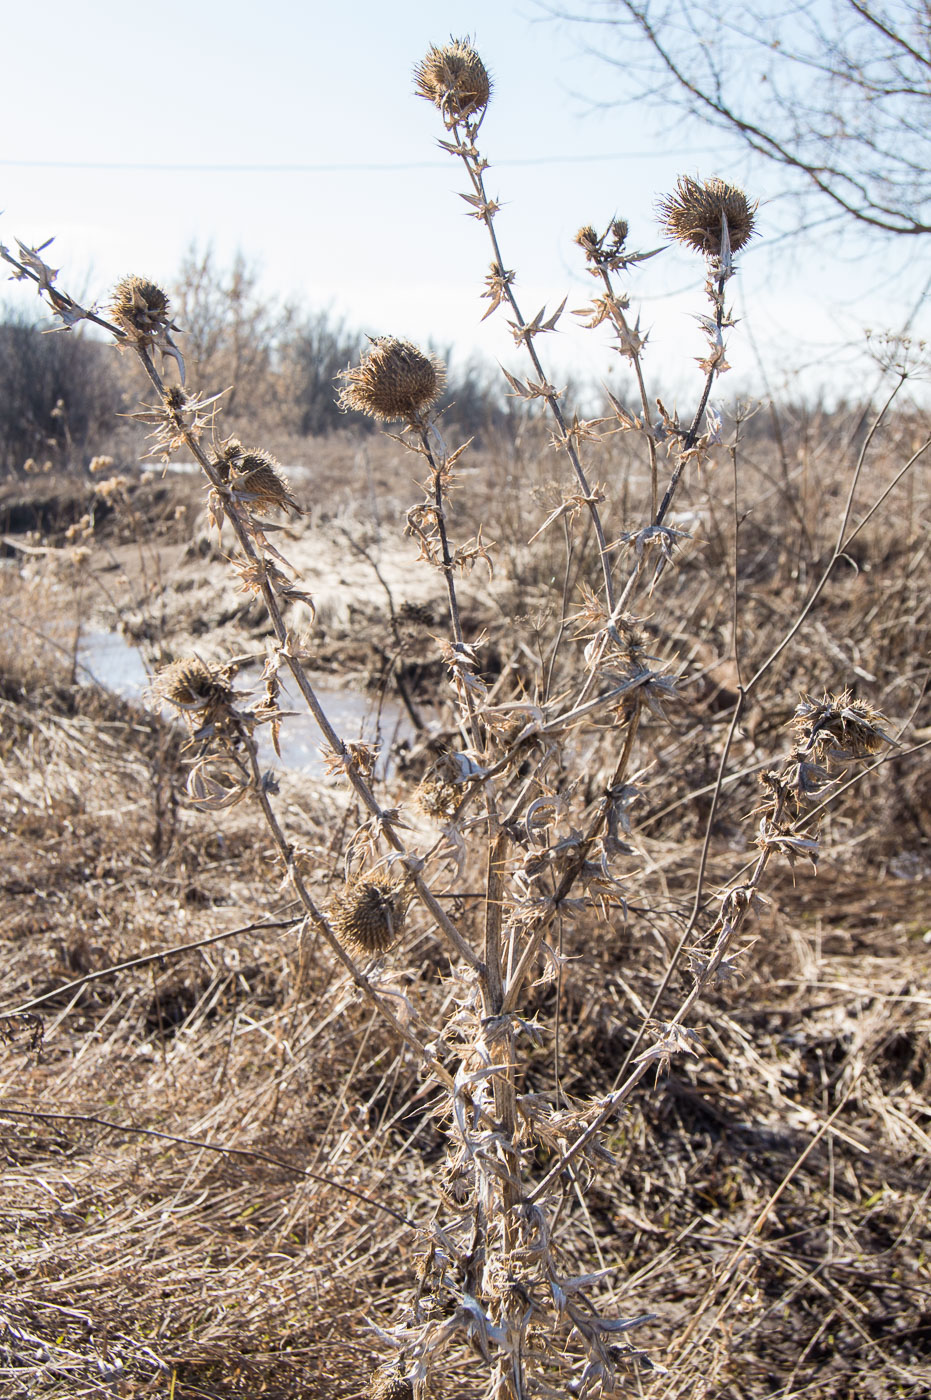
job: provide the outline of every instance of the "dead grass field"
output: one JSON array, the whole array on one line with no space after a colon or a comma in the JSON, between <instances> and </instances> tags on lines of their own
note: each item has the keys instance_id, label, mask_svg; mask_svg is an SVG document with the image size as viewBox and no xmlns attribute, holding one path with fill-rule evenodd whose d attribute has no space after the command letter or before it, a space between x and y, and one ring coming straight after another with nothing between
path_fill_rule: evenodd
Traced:
<instances>
[{"instance_id":1,"label":"dead grass field","mask_svg":"<svg viewBox=\"0 0 931 1400\"><path fill-rule=\"evenodd\" d=\"M127 485L123 501L82 532L93 483L53 483L36 531L27 535L10 512L30 485L5 488L7 545L0 608L2 1219L0 1390L11 1397L359 1397L387 1348L378 1337L411 1287L443 1152L443 1133L412 1065L312 934L303 934L268 839L243 807L213 816L186 809L180 736L160 718L72 681L75 622L120 626L155 659L260 647L264 627L206 534L196 479L172 475L153 486ZM778 759L798 692L853 688L894 720L901 747L837 802L826 819L820 869L782 867L735 981L719 985L701 1009L702 1059L644 1083L607 1141L615 1160L564 1205L559 1236L567 1272L606 1268L605 1292L623 1311L655 1314L636 1338L673 1377L642 1380L644 1394L765 1400L925 1397L931 1390L931 790L927 677L931 644L928 474L912 477L865 531L748 714L735 746L710 848L709 886L727 880L751 851L758 772ZM526 1080L582 1102L609 1090L669 958L663 915L688 909L715 765L737 686L731 633L736 528L742 665L750 671L796 615L831 545L855 424L788 418L781 453L762 431L738 450L739 505L729 459L689 486L678 511L704 543L687 543L666 578L663 614L646 620L653 651L684 666L689 682L670 726L643 726L626 917L565 922L562 978L536 987L536 1009L559 1028L530 1061ZM395 527L412 494L410 458L392 444L347 436L316 447L292 480L309 512L287 543L320 610L314 638L319 665L374 688L399 674L418 703L436 702L440 681L429 614L439 589ZM475 575L463 601L470 628L489 633L483 659L494 675L522 665L514 639L557 604L564 566L556 543L542 562L524 546L551 508L554 465L534 439L471 458L453 505L499 543L494 582ZM342 790L289 775L282 780L282 812L293 840L335 862L353 813ZM398 952L398 978L430 1013L448 997L443 950L415 917ZM619 533L640 486L619 438L601 472L612 474L610 530ZM900 418L872 458L868 498L878 495L914 439L915 423ZM479 1360L453 1348L435 1394L479 1394ZM385 640L386 588L396 609L413 603L401 658ZM467 882L456 895L464 927L470 918Z\"/></svg>"}]
</instances>

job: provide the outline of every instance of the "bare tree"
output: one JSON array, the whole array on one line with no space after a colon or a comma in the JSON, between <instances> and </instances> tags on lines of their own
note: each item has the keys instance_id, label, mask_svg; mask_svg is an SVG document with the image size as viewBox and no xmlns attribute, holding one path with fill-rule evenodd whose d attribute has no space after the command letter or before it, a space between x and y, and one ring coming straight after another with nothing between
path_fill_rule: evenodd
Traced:
<instances>
[{"instance_id":1,"label":"bare tree","mask_svg":"<svg viewBox=\"0 0 931 1400\"><path fill-rule=\"evenodd\" d=\"M50 460L58 467L81 468L112 435L114 415L123 407L123 377L111 347L76 331L48 334L48 324L40 325L32 316L5 307L0 309L0 434L0 477L18 474L30 457L41 463Z\"/></svg>"},{"instance_id":2,"label":"bare tree","mask_svg":"<svg viewBox=\"0 0 931 1400\"><path fill-rule=\"evenodd\" d=\"M210 245L202 251L192 244L184 258L174 290L174 314L184 333L183 350L190 373L210 386L211 393L228 387L225 409L239 419L260 420L263 414L279 414L285 396L280 369L281 347L292 331L295 309L268 298L260 291L260 270L237 251L229 268L219 268Z\"/></svg>"},{"instance_id":3,"label":"bare tree","mask_svg":"<svg viewBox=\"0 0 931 1400\"><path fill-rule=\"evenodd\" d=\"M902 236L931 233L931 4L926 0L720 0L589 0L560 17L608 29L617 42L597 50L623 70L626 87L667 107L672 103L716 128L737 136L753 151L782 167L795 192L818 195L840 221Z\"/></svg>"}]
</instances>

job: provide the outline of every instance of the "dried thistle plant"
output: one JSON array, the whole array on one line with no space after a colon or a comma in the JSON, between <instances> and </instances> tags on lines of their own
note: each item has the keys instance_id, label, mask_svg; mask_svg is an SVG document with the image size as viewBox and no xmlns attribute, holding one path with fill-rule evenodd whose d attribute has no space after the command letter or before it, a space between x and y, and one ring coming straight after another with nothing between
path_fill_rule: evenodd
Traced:
<instances>
[{"instance_id":1,"label":"dried thistle plant","mask_svg":"<svg viewBox=\"0 0 931 1400\"><path fill-rule=\"evenodd\" d=\"M397 881L381 872L370 875L357 877L350 881L342 892L331 897L330 910L333 927L341 942L351 950L372 956L384 953L397 941L403 929L407 905L407 899Z\"/></svg>"},{"instance_id":2,"label":"dried thistle plant","mask_svg":"<svg viewBox=\"0 0 931 1400\"><path fill-rule=\"evenodd\" d=\"M344 411L355 410L384 423L402 421L412 426L422 422L442 394L445 376L443 368L434 357L426 355L409 342L386 335L372 340L370 349L358 365L347 369L340 376L344 382L338 398Z\"/></svg>"},{"instance_id":3,"label":"dried thistle plant","mask_svg":"<svg viewBox=\"0 0 931 1400\"><path fill-rule=\"evenodd\" d=\"M657 207L664 230L669 237L709 257L720 258L727 246L732 254L740 251L748 242L754 231L757 205L749 201L741 189L715 177L704 181L688 176L680 176L675 192L659 199Z\"/></svg>"},{"instance_id":4,"label":"dried thistle plant","mask_svg":"<svg viewBox=\"0 0 931 1400\"><path fill-rule=\"evenodd\" d=\"M712 385L725 370L726 286L754 228L755 206L725 181L684 179L660 206L666 233L706 256L712 314L701 321L707 341L696 410L683 423L656 398L660 417L653 419L644 366L647 336L616 279L656 254L629 251L626 220L583 226L575 237L599 293L580 313L586 325L612 324L617 350L635 374L639 413L613 402L613 418L586 421L568 413L544 370L537 341L557 327L565 305L525 318L501 252L477 137L492 91L486 68L469 42L454 40L430 51L415 72L416 92L439 109L448 139L440 144L462 162L470 185L466 200L491 239L490 312L506 308L513 337L530 361L528 377L506 376L519 399L542 405L572 479L530 543L543 550L556 523L581 553L572 526L587 514L594 541L575 589L567 582L544 659L520 636L513 661L493 672L486 637L472 629L460 603L461 576L494 563L494 548L480 529L460 530L453 494L465 445L447 445L437 412L445 375L436 360L394 335L375 338L361 362L341 375L342 408L401 427L396 439L415 455L426 476L405 523L425 565L441 578L448 611L448 636L436 640L448 681L448 728L439 757L397 807L378 795L373 750L341 739L320 703L290 608L307 597L290 563L270 541L264 511L300 513L300 504L271 454L228 437L205 451L206 399L163 381L149 352L173 350L168 302L153 284L126 278L113 293L111 330L139 357L157 396L138 416L152 426L158 453L190 452L209 482L209 519L235 537L232 565L244 589L263 601L269 621L263 698L255 704L233 690L234 663L214 667L195 657L174 663L158 678L157 693L181 712L190 728L190 798L209 812L252 802L270 836L301 919L320 936L356 993L379 1014L437 1096L436 1123L446 1142L433 1222L421 1230L415 1287L407 1304L379 1333L389 1357L369 1381L370 1400L412 1400L441 1376L451 1354L479 1358L487 1400L573 1395L592 1400L646 1389L654 1365L636 1336L649 1317L611 1292L603 1272L580 1272L559 1238L564 1214L611 1159L609 1129L648 1078L683 1057L700 1064L705 1049L692 1015L711 984L734 978L770 863L818 858L818 812L835 787L834 768L864 759L890 741L887 722L868 704L845 693L799 704L790 754L763 773L756 849L747 871L724 884L713 914L706 915L704 852L695 875L693 912L674 925L679 938L649 1007L638 1005L614 1090L570 1097L541 1067L540 1045L555 1038L540 991L562 978L564 930L622 923L641 875L633 814L644 787L643 731L651 724L662 734L681 703L685 679L675 661L651 650L664 580L672 577L685 531L668 522L685 470L708 465L719 426L706 409ZM285 830L273 779L260 768L255 733L263 723L288 737L278 698L283 675L289 676L324 736L330 772L343 778L354 804L342 845L317 856L297 848ZM607 531L613 502L592 474L605 423L640 445L652 485L634 520ZM388 981L412 934L436 940L445 955L443 1009ZM78 314L36 252L12 263L65 318ZM709 838L729 750L747 696L759 686L773 658L742 685L721 754L707 830ZM477 913L466 913L458 895L478 882ZM335 855L351 874L333 891ZM429 834L416 824L415 807L431 819Z\"/></svg>"},{"instance_id":5,"label":"dried thistle plant","mask_svg":"<svg viewBox=\"0 0 931 1400\"><path fill-rule=\"evenodd\" d=\"M172 356L177 363L183 380L183 360L169 333L178 329L170 319L170 301L159 285L142 277L131 275L122 279L113 290L110 306L110 311L116 326L122 334L121 346L129 345L139 352L146 353L152 349L159 349L164 356Z\"/></svg>"},{"instance_id":6,"label":"dried thistle plant","mask_svg":"<svg viewBox=\"0 0 931 1400\"><path fill-rule=\"evenodd\" d=\"M261 449L246 449L236 438L229 438L214 452L212 460L219 479L241 499L260 511L273 510L301 514L301 508L291 491L290 485L271 454Z\"/></svg>"},{"instance_id":7,"label":"dried thistle plant","mask_svg":"<svg viewBox=\"0 0 931 1400\"><path fill-rule=\"evenodd\" d=\"M415 68L415 84L417 93L435 104L449 121L456 121L482 114L490 99L492 86L488 72L479 55L467 39L451 39L447 45L431 47L426 56Z\"/></svg>"}]
</instances>

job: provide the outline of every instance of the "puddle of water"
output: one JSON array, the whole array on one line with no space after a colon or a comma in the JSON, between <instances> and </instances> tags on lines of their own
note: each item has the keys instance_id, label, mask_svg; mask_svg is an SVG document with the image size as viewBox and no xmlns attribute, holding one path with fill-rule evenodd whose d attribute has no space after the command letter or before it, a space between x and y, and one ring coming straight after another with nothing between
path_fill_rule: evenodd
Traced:
<instances>
[{"instance_id":1,"label":"puddle of water","mask_svg":"<svg viewBox=\"0 0 931 1400\"><path fill-rule=\"evenodd\" d=\"M81 677L82 683L88 679L127 700L135 700L140 697L148 682L148 677L140 652L117 634L103 631L85 631L81 635L77 661L83 670Z\"/></svg>"},{"instance_id":2,"label":"puddle of water","mask_svg":"<svg viewBox=\"0 0 931 1400\"><path fill-rule=\"evenodd\" d=\"M342 739L379 743L385 755L395 741L413 737L414 730L406 713L397 701L387 699L379 706L376 699L362 693L333 686L330 678L308 674L328 719ZM82 636L77 659L88 677L126 700L139 700L149 681L140 651L116 633L89 629ZM283 720L280 737L282 759L275 754L266 725L259 728L259 761L268 768L304 773L317 778L325 776L325 763L320 751L323 739L312 717L300 709L301 703L282 683L281 709L297 711ZM237 688L247 689L258 684L258 669L243 670L236 678Z\"/></svg>"}]
</instances>

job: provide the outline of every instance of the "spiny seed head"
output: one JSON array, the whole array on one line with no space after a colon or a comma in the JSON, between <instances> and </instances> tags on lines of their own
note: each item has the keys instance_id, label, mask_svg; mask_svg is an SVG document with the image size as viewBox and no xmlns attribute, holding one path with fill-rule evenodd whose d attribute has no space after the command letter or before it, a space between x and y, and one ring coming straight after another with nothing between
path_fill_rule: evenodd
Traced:
<instances>
[{"instance_id":1,"label":"spiny seed head","mask_svg":"<svg viewBox=\"0 0 931 1400\"><path fill-rule=\"evenodd\" d=\"M371 954L380 954L392 946L402 932L406 911L407 901L396 881L384 874L379 873L352 880L341 893L331 897L330 904L331 922L340 941L350 947Z\"/></svg>"},{"instance_id":2,"label":"spiny seed head","mask_svg":"<svg viewBox=\"0 0 931 1400\"><path fill-rule=\"evenodd\" d=\"M574 238L574 242L583 249L587 257L591 258L597 253L600 247L601 240L593 227L589 225L580 228Z\"/></svg>"},{"instance_id":3,"label":"spiny seed head","mask_svg":"<svg viewBox=\"0 0 931 1400\"><path fill-rule=\"evenodd\" d=\"M300 513L301 509L291 493L290 486L273 455L261 449L244 448L238 439L231 437L214 449L211 461L222 483L230 486L251 505L266 509L276 508L284 510L290 509Z\"/></svg>"},{"instance_id":4,"label":"spiny seed head","mask_svg":"<svg viewBox=\"0 0 931 1400\"><path fill-rule=\"evenodd\" d=\"M664 230L668 236L710 257L720 256L722 249L722 223L726 222L731 252L737 252L747 243L753 233L757 203L751 203L740 189L718 178L702 181L686 175L678 178L676 191L658 200L657 209Z\"/></svg>"},{"instance_id":5,"label":"spiny seed head","mask_svg":"<svg viewBox=\"0 0 931 1400\"><path fill-rule=\"evenodd\" d=\"M290 493L287 481L279 472L273 458L263 452L254 452L246 455L238 465L238 471L235 480L236 489L255 498L255 504L281 509L296 508L296 503Z\"/></svg>"},{"instance_id":6,"label":"spiny seed head","mask_svg":"<svg viewBox=\"0 0 931 1400\"><path fill-rule=\"evenodd\" d=\"M414 798L420 808L427 816L437 819L450 821L464 795L462 787L445 781L434 775L426 775L415 791Z\"/></svg>"},{"instance_id":7,"label":"spiny seed head","mask_svg":"<svg viewBox=\"0 0 931 1400\"><path fill-rule=\"evenodd\" d=\"M368 1391L369 1400L412 1400L413 1390L411 1381L403 1375L397 1364L390 1364L378 1368L372 1375L369 1382Z\"/></svg>"},{"instance_id":8,"label":"spiny seed head","mask_svg":"<svg viewBox=\"0 0 931 1400\"><path fill-rule=\"evenodd\" d=\"M114 320L135 341L144 341L152 338L170 327L169 309L170 305L167 295L154 283L138 276L127 276L118 283L113 291L110 309Z\"/></svg>"},{"instance_id":9,"label":"spiny seed head","mask_svg":"<svg viewBox=\"0 0 931 1400\"><path fill-rule=\"evenodd\" d=\"M182 711L197 711L229 706L233 699L233 690L223 672L204 663L200 658L193 657L174 662L162 670L157 677L154 688L159 696Z\"/></svg>"},{"instance_id":10,"label":"spiny seed head","mask_svg":"<svg viewBox=\"0 0 931 1400\"><path fill-rule=\"evenodd\" d=\"M492 84L488 73L480 57L467 39L453 39L443 47L431 46L426 56L414 69L415 89L417 94L432 102L450 119L456 120L482 112L490 99Z\"/></svg>"},{"instance_id":11,"label":"spiny seed head","mask_svg":"<svg viewBox=\"0 0 931 1400\"><path fill-rule=\"evenodd\" d=\"M584 252L587 262L593 265L593 270L615 271L623 265L623 247L628 234L628 225L625 220L615 218L603 234L598 234L592 226L586 225L579 229L575 236L574 241Z\"/></svg>"},{"instance_id":12,"label":"spiny seed head","mask_svg":"<svg viewBox=\"0 0 931 1400\"><path fill-rule=\"evenodd\" d=\"M799 751L804 754L815 753L820 757L843 761L870 756L894 741L887 731L889 722L884 715L862 700L852 698L849 689L837 695L825 693L820 701L805 697L796 708L793 724L799 736Z\"/></svg>"},{"instance_id":13,"label":"spiny seed head","mask_svg":"<svg viewBox=\"0 0 931 1400\"><path fill-rule=\"evenodd\" d=\"M432 357L426 355L409 342L392 337L380 337L374 339L359 365L342 371L339 377L346 382L338 395L342 410L356 410L383 422L402 420L419 422L441 395L445 381L443 367Z\"/></svg>"}]
</instances>

